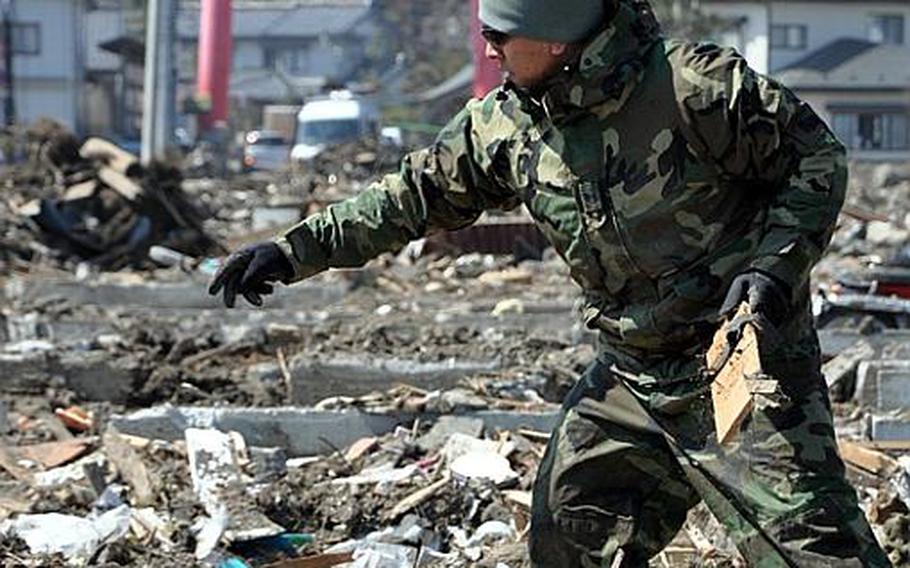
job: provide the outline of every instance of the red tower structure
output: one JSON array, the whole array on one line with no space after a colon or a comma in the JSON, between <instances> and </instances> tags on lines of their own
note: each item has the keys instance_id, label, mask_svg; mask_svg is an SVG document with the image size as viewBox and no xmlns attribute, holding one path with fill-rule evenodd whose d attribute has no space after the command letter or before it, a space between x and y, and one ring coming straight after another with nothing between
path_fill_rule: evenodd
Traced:
<instances>
[{"instance_id":1,"label":"red tower structure","mask_svg":"<svg viewBox=\"0 0 910 568\"><path fill-rule=\"evenodd\" d=\"M210 130L213 126L227 123L229 108L229 90L232 53L232 0L201 0L200 27L198 50L197 99L204 105L208 104L209 112L200 115L199 126L202 131Z\"/></svg>"}]
</instances>

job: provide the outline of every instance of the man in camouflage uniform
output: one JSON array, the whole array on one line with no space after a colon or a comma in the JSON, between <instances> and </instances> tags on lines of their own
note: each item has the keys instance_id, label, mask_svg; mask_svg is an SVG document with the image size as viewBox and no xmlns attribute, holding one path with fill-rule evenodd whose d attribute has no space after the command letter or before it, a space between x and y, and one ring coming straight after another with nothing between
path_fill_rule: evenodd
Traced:
<instances>
[{"instance_id":1,"label":"man in camouflage uniform","mask_svg":"<svg viewBox=\"0 0 910 568\"><path fill-rule=\"evenodd\" d=\"M304 220L272 242L247 247L230 257L211 286L231 307L239 293L258 306L275 281L294 282L332 267L353 267L435 231L465 228L486 209L525 205L585 293L585 323L600 333L598 357L569 395L539 471L534 493L530 547L535 566L642 566L672 540L692 506L703 499L753 566L890 566L858 506L837 451L830 408L809 309L808 274L829 241L847 184L844 150L812 110L781 85L752 71L734 50L663 39L646 0L480 0L489 56L499 62L510 79L482 100L471 101L443 130L432 147L406 155L397 174L387 176L359 195ZM748 301L759 315L768 370L781 384L780 404L759 404L731 445L717 444L703 361L705 349L723 317L741 301Z\"/></svg>"}]
</instances>

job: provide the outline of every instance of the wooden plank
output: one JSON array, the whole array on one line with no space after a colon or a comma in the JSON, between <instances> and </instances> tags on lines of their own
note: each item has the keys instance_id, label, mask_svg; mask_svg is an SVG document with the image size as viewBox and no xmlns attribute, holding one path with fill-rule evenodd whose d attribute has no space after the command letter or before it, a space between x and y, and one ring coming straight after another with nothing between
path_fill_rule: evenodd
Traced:
<instances>
[{"instance_id":1,"label":"wooden plank","mask_svg":"<svg viewBox=\"0 0 910 568\"><path fill-rule=\"evenodd\" d=\"M74 439L22 446L10 449L13 454L18 454L19 457L38 463L44 468L49 469L64 465L86 454L92 447L95 439L91 438Z\"/></svg>"},{"instance_id":2,"label":"wooden plank","mask_svg":"<svg viewBox=\"0 0 910 568\"><path fill-rule=\"evenodd\" d=\"M129 201L135 201L143 192L143 188L137 183L124 175L109 167L101 167L98 172L98 178L107 186L115 191Z\"/></svg>"},{"instance_id":3,"label":"wooden plank","mask_svg":"<svg viewBox=\"0 0 910 568\"><path fill-rule=\"evenodd\" d=\"M431 498L451 481L451 473L447 468L441 479L417 491L406 497L401 501L388 513L387 517L391 519L396 518L401 515L418 506Z\"/></svg>"},{"instance_id":4,"label":"wooden plank","mask_svg":"<svg viewBox=\"0 0 910 568\"><path fill-rule=\"evenodd\" d=\"M742 337L724 360L723 354L727 352L727 325L722 326L718 331L706 355L708 369L720 368L711 384L716 434L719 444L728 444L739 431L742 423L754 407L754 400L746 377L762 377L758 335L753 325L746 323L743 327ZM739 308L737 316L749 314L748 305L744 303Z\"/></svg>"},{"instance_id":5,"label":"wooden plank","mask_svg":"<svg viewBox=\"0 0 910 568\"><path fill-rule=\"evenodd\" d=\"M839 440L838 445L839 451L843 460L849 464L876 475L886 475L895 470L898 466L898 462L893 458L877 450L865 447L858 443L847 440Z\"/></svg>"},{"instance_id":6,"label":"wooden plank","mask_svg":"<svg viewBox=\"0 0 910 568\"><path fill-rule=\"evenodd\" d=\"M80 148L80 155L84 158L92 160L99 160L103 162L112 169L124 175L129 175L139 168L139 161L138 157L124 150L115 144L102 138L97 137L93 137L86 140Z\"/></svg>"},{"instance_id":7,"label":"wooden plank","mask_svg":"<svg viewBox=\"0 0 910 568\"><path fill-rule=\"evenodd\" d=\"M860 443L861 446L874 450L887 451L899 451L903 452L910 451L910 440L884 440L880 441L865 441Z\"/></svg>"},{"instance_id":8,"label":"wooden plank","mask_svg":"<svg viewBox=\"0 0 910 568\"><path fill-rule=\"evenodd\" d=\"M103 445L104 453L116 468L122 478L132 490L132 505L139 507L151 506L155 501L155 487L152 479L140 456L127 440L122 437L116 430L110 429L103 435Z\"/></svg>"},{"instance_id":9,"label":"wooden plank","mask_svg":"<svg viewBox=\"0 0 910 568\"><path fill-rule=\"evenodd\" d=\"M18 464L17 456L4 441L0 438L0 468L5 470L16 479L23 481L31 485L34 483L34 478L31 472L27 469Z\"/></svg>"}]
</instances>

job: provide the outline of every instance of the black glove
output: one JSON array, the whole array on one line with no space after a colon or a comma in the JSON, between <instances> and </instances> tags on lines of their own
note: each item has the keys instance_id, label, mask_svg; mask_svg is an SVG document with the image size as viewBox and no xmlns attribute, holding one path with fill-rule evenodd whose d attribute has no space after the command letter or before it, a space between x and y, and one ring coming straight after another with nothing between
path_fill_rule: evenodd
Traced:
<instances>
[{"instance_id":1,"label":"black glove","mask_svg":"<svg viewBox=\"0 0 910 568\"><path fill-rule=\"evenodd\" d=\"M229 308L234 308L236 296L240 293L252 305L261 307L263 303L262 296L270 294L274 291L273 283L277 281L286 283L293 278L294 270L290 262L276 243L267 242L247 246L229 256L213 278L208 291L210 295L216 295L224 288L224 304Z\"/></svg>"},{"instance_id":2,"label":"black glove","mask_svg":"<svg viewBox=\"0 0 910 568\"><path fill-rule=\"evenodd\" d=\"M752 313L763 316L772 324L776 326L782 323L788 314L790 290L788 286L773 276L754 270L750 270L735 277L730 287L719 313L722 318L733 315L740 304L745 301L749 304Z\"/></svg>"}]
</instances>

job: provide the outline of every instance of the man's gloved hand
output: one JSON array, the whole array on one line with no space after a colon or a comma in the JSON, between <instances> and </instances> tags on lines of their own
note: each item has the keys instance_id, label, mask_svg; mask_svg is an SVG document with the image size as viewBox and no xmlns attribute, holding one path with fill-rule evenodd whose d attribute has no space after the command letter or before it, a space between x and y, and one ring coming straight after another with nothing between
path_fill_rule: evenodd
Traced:
<instances>
[{"instance_id":1,"label":"man's gloved hand","mask_svg":"<svg viewBox=\"0 0 910 568\"><path fill-rule=\"evenodd\" d=\"M233 308L238 294L242 295L253 306L263 306L262 296L270 294L274 291L274 282L287 282L293 277L294 269L290 262L276 243L266 242L246 246L228 257L213 278L208 291L212 295L216 295L223 289L223 299L226 307Z\"/></svg>"},{"instance_id":2,"label":"man's gloved hand","mask_svg":"<svg viewBox=\"0 0 910 568\"><path fill-rule=\"evenodd\" d=\"M738 307L743 301L748 302L752 313L764 316L772 324L778 327L784 320L789 312L788 301L790 293L788 286L776 278L756 270L750 270L735 277L731 285L719 312L721 317L727 317L733 315Z\"/></svg>"}]
</instances>

